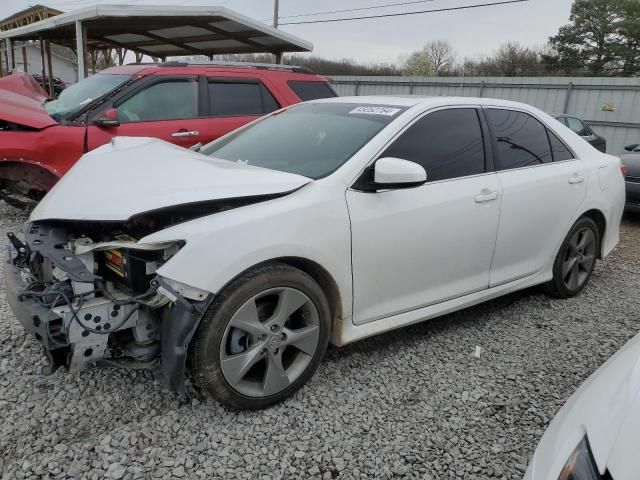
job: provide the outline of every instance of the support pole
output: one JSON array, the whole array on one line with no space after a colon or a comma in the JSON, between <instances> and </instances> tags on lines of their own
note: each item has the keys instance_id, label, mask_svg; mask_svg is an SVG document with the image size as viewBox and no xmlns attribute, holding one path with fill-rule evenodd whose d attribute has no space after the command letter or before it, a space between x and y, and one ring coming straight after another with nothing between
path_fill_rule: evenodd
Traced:
<instances>
[{"instance_id":1,"label":"support pole","mask_svg":"<svg viewBox=\"0 0 640 480\"><path fill-rule=\"evenodd\" d=\"M563 110L563 114L567 114L568 113L571 97L574 86L573 82L570 82L567 87L565 97L565 101Z\"/></svg>"},{"instance_id":2,"label":"support pole","mask_svg":"<svg viewBox=\"0 0 640 480\"><path fill-rule=\"evenodd\" d=\"M7 38L6 40L7 56L7 68L10 74L14 67L15 69L13 50L13 42L12 40Z\"/></svg>"},{"instance_id":3,"label":"support pole","mask_svg":"<svg viewBox=\"0 0 640 480\"><path fill-rule=\"evenodd\" d=\"M483 79L479 88L478 97L482 98L483 96L485 86L485 82Z\"/></svg>"},{"instance_id":4,"label":"support pole","mask_svg":"<svg viewBox=\"0 0 640 480\"><path fill-rule=\"evenodd\" d=\"M54 85L53 78L53 70L51 50L50 41L46 41L45 45L46 45L47 64L48 74L48 85L49 97L54 100L55 97Z\"/></svg>"},{"instance_id":5,"label":"support pole","mask_svg":"<svg viewBox=\"0 0 640 480\"><path fill-rule=\"evenodd\" d=\"M278 28L279 16L279 0L274 0L274 9L273 22L273 26L276 30Z\"/></svg>"},{"instance_id":6,"label":"support pole","mask_svg":"<svg viewBox=\"0 0 640 480\"><path fill-rule=\"evenodd\" d=\"M3 55L1 47L0 49L0 78L4 76L3 58Z\"/></svg>"},{"instance_id":7,"label":"support pole","mask_svg":"<svg viewBox=\"0 0 640 480\"><path fill-rule=\"evenodd\" d=\"M23 68L25 73L27 73L29 72L27 55L27 49L25 45L24 47L23 45L22 50Z\"/></svg>"},{"instance_id":8,"label":"support pole","mask_svg":"<svg viewBox=\"0 0 640 480\"><path fill-rule=\"evenodd\" d=\"M47 87L45 87L46 69L45 56L45 51L44 40L40 36L39 42L40 46L41 60L41 85L43 89Z\"/></svg>"},{"instance_id":9,"label":"support pole","mask_svg":"<svg viewBox=\"0 0 640 480\"><path fill-rule=\"evenodd\" d=\"M86 30L83 25L81 21L76 21L75 24L76 44L76 48L78 69L78 80L82 79L87 78L86 59L86 43L85 38Z\"/></svg>"},{"instance_id":10,"label":"support pole","mask_svg":"<svg viewBox=\"0 0 640 480\"><path fill-rule=\"evenodd\" d=\"M274 0L273 26L276 30L278 28L279 22L279 0ZM274 53L273 58L274 56L274 64L278 64L282 62L282 52L278 52L280 53Z\"/></svg>"}]
</instances>

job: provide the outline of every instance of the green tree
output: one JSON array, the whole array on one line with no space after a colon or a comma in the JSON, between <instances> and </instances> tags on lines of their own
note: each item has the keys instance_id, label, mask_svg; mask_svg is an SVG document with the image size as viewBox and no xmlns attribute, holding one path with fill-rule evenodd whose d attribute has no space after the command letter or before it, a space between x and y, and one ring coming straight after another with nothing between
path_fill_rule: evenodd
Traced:
<instances>
[{"instance_id":1,"label":"green tree","mask_svg":"<svg viewBox=\"0 0 640 480\"><path fill-rule=\"evenodd\" d=\"M625 0L622 6L622 17L619 24L619 34L621 37L621 41L617 48L617 53L621 59L623 75L636 75L640 74L640 1L636 0Z\"/></svg>"},{"instance_id":2,"label":"green tree","mask_svg":"<svg viewBox=\"0 0 640 480\"><path fill-rule=\"evenodd\" d=\"M575 0L571 10L570 24L561 27L557 35L551 38L550 42L556 52L559 64L571 69L577 69L590 75L613 75L638 73L638 58L640 42L639 34L640 26L640 8L638 0Z\"/></svg>"}]
</instances>

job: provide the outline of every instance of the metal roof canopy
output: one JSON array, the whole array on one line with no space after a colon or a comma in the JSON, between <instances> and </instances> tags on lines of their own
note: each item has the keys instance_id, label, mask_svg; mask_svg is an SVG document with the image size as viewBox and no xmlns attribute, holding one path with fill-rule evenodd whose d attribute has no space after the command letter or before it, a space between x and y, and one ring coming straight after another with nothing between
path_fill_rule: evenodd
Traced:
<instances>
[{"instance_id":1,"label":"metal roof canopy","mask_svg":"<svg viewBox=\"0 0 640 480\"><path fill-rule=\"evenodd\" d=\"M0 39L6 39L8 57L12 57L13 53L11 45L16 41L45 40L76 49L80 74L85 72L87 47L100 48L124 48L154 57L166 58L171 56L231 54L238 53L272 53L279 56L284 52L297 52L310 51L314 48L311 43L281 31L222 7L190 6L110 5L93 6L63 14L16 29L0 32Z\"/></svg>"}]
</instances>

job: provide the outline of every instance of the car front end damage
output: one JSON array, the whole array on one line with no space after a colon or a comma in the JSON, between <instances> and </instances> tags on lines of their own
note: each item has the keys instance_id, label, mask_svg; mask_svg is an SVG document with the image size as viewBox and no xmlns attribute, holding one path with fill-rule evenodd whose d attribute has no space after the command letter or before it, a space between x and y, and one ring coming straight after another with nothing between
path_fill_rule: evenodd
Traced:
<instances>
[{"instance_id":1,"label":"car front end damage","mask_svg":"<svg viewBox=\"0 0 640 480\"><path fill-rule=\"evenodd\" d=\"M25 224L22 239L9 232L9 253L5 267L8 302L22 326L42 344L52 372L62 366L71 373L94 367L120 367L151 370L156 381L171 390L183 392L185 384L186 357L189 343L203 315L213 298L213 294L162 277L155 271L175 255L185 243L180 241L149 244L140 243L137 239L142 237L141 228L117 222L40 221Z\"/></svg>"}]
</instances>

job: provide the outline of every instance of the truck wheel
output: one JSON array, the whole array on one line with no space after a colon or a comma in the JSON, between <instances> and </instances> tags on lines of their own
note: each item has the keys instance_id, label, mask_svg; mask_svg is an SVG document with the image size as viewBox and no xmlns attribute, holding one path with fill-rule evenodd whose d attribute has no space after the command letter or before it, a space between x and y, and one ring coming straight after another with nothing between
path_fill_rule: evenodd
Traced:
<instances>
[{"instance_id":1,"label":"truck wheel","mask_svg":"<svg viewBox=\"0 0 640 480\"><path fill-rule=\"evenodd\" d=\"M217 296L202 320L191 347L191 365L196 382L221 403L234 409L245 410L265 408L290 396L304 385L316 370L326 351L331 323L330 307L321 287L308 275L300 270L281 263L272 263L257 268L239 276Z\"/></svg>"}]
</instances>

